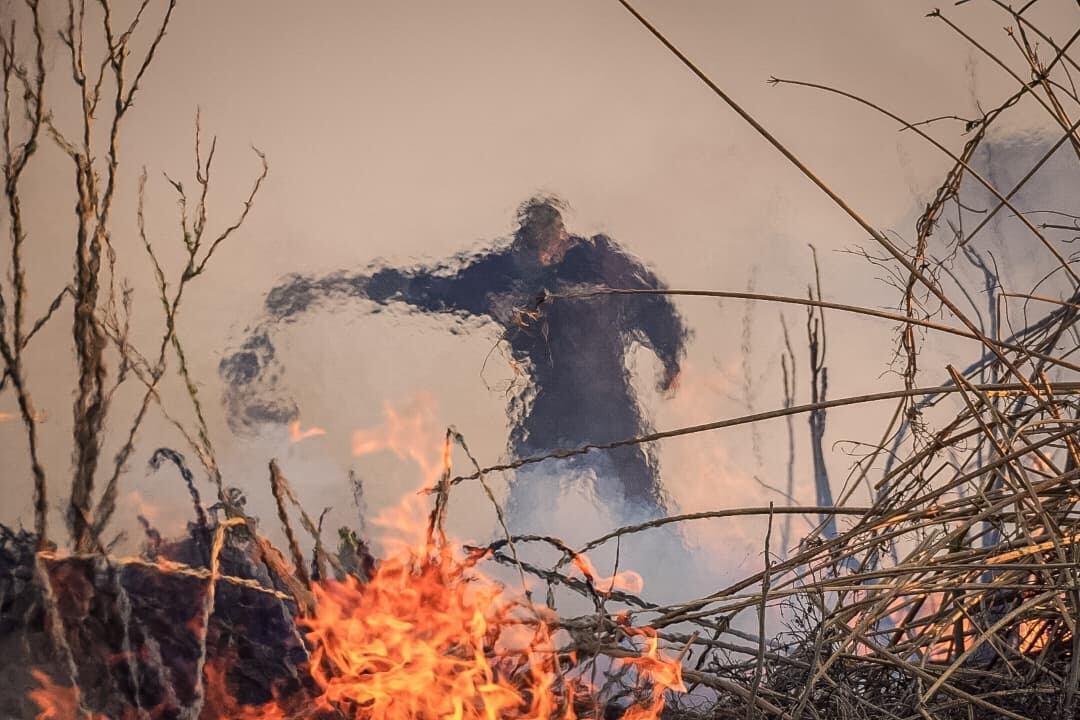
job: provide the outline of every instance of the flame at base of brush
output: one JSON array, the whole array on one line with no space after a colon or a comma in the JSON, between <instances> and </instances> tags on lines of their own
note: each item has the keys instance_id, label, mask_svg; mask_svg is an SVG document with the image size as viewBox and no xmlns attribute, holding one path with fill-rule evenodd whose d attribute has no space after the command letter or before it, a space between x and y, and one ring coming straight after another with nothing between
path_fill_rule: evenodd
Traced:
<instances>
[{"instance_id":1,"label":"flame at base of brush","mask_svg":"<svg viewBox=\"0 0 1080 720\"><path fill-rule=\"evenodd\" d=\"M400 553L381 562L368 584L351 578L314 584L315 612L298 620L311 649L311 690L256 706L240 704L228 689L228 664L210 660L204 669L206 692L200 719L229 718L236 720L280 720L291 718L341 717L380 720L440 718L487 720L525 718L543 720L582 717L594 694L579 669L573 648L558 648L558 620L548 608L536 608L486 577L475 567L478 557L465 558L450 548L429 546ZM626 650L616 662L616 668L629 673L637 685L634 702L623 710L623 717L644 720L660 717L666 691L682 689L680 662L661 655L655 630L622 626ZM37 720L66 717L80 705L78 689L59 686L43 673L35 674L40 687L30 697L41 710Z\"/></svg>"},{"instance_id":2,"label":"flame at base of brush","mask_svg":"<svg viewBox=\"0 0 1080 720\"><path fill-rule=\"evenodd\" d=\"M295 621L310 653L303 689L259 705L243 704L229 686L231 670L242 671L237 658L207 657L200 669L205 689L200 712L181 714L205 719L272 720L327 717L372 720L448 719L453 720L565 720L604 714L598 691L585 679L593 665L580 661L572 634L560 631L559 617L482 574L477 565L485 555L465 552L447 540L442 528L444 505L437 501L432 511L428 496L407 493L400 502L381 511L373 523L381 528L386 557L373 568L366 583L352 576L314 583L303 607L313 609ZM629 698L619 700L622 717L638 720L659 718L667 690L682 690L680 660L662 657L654 629L633 627L623 618L607 638L613 658L611 672L633 685ZM403 411L387 405L383 426L353 433L353 453L358 456L388 450L415 463L429 486L449 477L451 434L439 439L431 399L420 395ZM67 717L65 708L81 707L78 688L63 688L42 674L31 698L41 710L40 719ZM574 556L571 573L582 573L601 593L642 590L642 578L631 570L603 578L585 555ZM234 519L216 526L204 593L213 603L215 582L230 580L216 570ZM178 571L164 560L146 563L164 574ZM291 431L296 439L318 434L317 427L303 432L298 423ZM205 617L180 632L206 633ZM227 608L210 605L215 614Z\"/></svg>"},{"instance_id":3,"label":"flame at base of brush","mask_svg":"<svg viewBox=\"0 0 1080 720\"><path fill-rule=\"evenodd\" d=\"M575 699L589 690L574 672L574 654L559 652L552 634L558 621L550 611L531 607L476 571L471 562L456 560L448 549L399 555L381 563L368 585L351 579L316 586L317 610L313 617L302 621L313 649L311 672L322 694L315 701L317 708L375 720L418 718L488 719L503 718L576 718ZM659 654L655 631L629 628L626 636L644 638L646 648L640 656L619 661L634 668L642 685L648 685L644 701L631 706L624 716L642 720L659 717L667 689L681 689L680 664ZM246 718L282 718L283 707L275 703L260 709L249 709Z\"/></svg>"}]
</instances>

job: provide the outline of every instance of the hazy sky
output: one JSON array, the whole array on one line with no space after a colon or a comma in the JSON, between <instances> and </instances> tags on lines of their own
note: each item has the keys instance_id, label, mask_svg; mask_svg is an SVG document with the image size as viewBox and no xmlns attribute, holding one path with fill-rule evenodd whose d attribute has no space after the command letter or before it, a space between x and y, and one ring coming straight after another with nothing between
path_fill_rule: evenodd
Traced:
<instances>
[{"instance_id":1,"label":"hazy sky","mask_svg":"<svg viewBox=\"0 0 1080 720\"><path fill-rule=\"evenodd\" d=\"M256 144L270 159L270 176L245 227L217 256L182 308L179 328L210 413L211 429L228 482L248 489L255 510L271 524L263 490L267 459L277 456L311 510L333 505L332 526L349 521L348 468L366 478L370 503L383 505L417 484L415 467L392 456L351 457L350 433L382 423L385 403L404 408L427 392L436 430L452 423L466 435L483 465L505 453L504 396L487 387L510 373L504 362L481 373L495 330L452 336L437 318L326 313L283 334L294 392L305 420L328 434L291 445L284 430L253 440L233 437L224 422L216 364L256 315L264 293L286 272L327 272L383 258L397 264L439 258L510 233L516 205L537 192L555 193L569 202L568 226L578 234L606 232L647 261L673 287L765 291L802 296L812 276L808 242L819 247L826 296L841 301L884 306L895 301L867 264L839 251L867 241L861 232L669 54L613 0L344 2L236 1L183 1L126 126L115 238L136 297L135 341L152 348L161 326L149 267L134 235L134 196L140 166L149 170L147 213L157 246L177 248L176 203L162 172L191 181L195 107L201 107L204 133L220 138L210 213L217 228L232 220L259 166L248 145ZM990 108L1014 90L1014 81L928 12L934 3L886 0L746 3L640 0L637 6L706 71L876 225L910 237L914 218L949 162L912 135L849 101L801 88L767 86L770 75L830 84L877 100L913 121L946 114L976 115L976 100ZM652 359L641 357L642 387L660 429L779 406L779 310L771 306L683 298L677 302L695 332L680 395L667 401L651 396ZM685 510L768 502L753 475L779 486L786 457L785 425L763 425L756 440L748 429L667 443L660 449L666 483ZM70 274L70 169L51 147L28 177L33 308L42 308ZM31 353L31 388L48 418L42 427L47 472L58 489L68 471L72 364L66 318L45 331ZM891 326L864 319L830 317L832 396L890 388ZM177 530L186 518L185 490L171 475L147 476L146 461L155 446L181 444L157 416L145 428L124 489L126 507L155 505L163 528ZM0 424L5 501L0 521L33 524L23 434L17 422ZM1017 60L1002 28L1008 18L986 1L944 11L982 42ZM1045 0L1033 15L1065 40L1080 18L1074 3ZM718 566L755 565L760 538L748 529ZM873 417L830 414L830 441L864 434ZM807 400L802 311L787 310L800 358L800 400ZM115 402L111 438L119 437L131 417L135 386ZM494 517L485 511L459 518L462 533L486 537ZM62 54L53 49L53 99L71 98ZM1036 111L1020 110L1010 129L1032 131L1044 125ZM178 384L165 395L181 419L189 416ZM939 136L958 148L963 141L955 124L935 126ZM807 458L805 417L796 419L801 467ZM805 470L796 495L807 502L813 494ZM831 460L839 478L851 461L839 453ZM702 542L721 537L715 528L695 530ZM14 411L11 393L0 398L0 411Z\"/></svg>"}]
</instances>

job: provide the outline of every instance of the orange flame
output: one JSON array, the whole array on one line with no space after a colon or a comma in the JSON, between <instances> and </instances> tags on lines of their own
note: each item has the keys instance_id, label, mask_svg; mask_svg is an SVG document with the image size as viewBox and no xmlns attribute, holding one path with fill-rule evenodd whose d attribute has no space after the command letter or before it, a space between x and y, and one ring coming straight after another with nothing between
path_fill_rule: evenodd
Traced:
<instances>
[{"instance_id":1,"label":"orange flame","mask_svg":"<svg viewBox=\"0 0 1080 720\"><path fill-rule=\"evenodd\" d=\"M436 401L429 393L417 393L399 409L389 402L384 403L383 424L373 428L354 431L352 438L352 453L358 457L389 451L402 460L409 460L419 468L421 477L416 488L432 486L439 480L450 463L449 448L439 427ZM420 546L426 536L428 515L430 511L428 498L415 494L406 494L398 505L385 508L373 519L373 524L384 530L383 545L389 555L409 554L412 548Z\"/></svg>"},{"instance_id":2,"label":"orange flame","mask_svg":"<svg viewBox=\"0 0 1080 720\"><path fill-rule=\"evenodd\" d=\"M352 453L357 457L389 450L402 459L410 459L418 465L422 473L423 483L432 484L438 480L443 470L440 436L436 418L436 400L428 393L419 393L400 411L387 401L384 405L384 423L374 429L354 431L352 439Z\"/></svg>"},{"instance_id":3,"label":"orange flame","mask_svg":"<svg viewBox=\"0 0 1080 720\"><path fill-rule=\"evenodd\" d=\"M370 581L364 584L352 577L313 585L315 608L311 616L299 619L312 655L309 668L316 690L297 715L295 699L277 699L260 707L240 706L226 688L224 672L211 661L206 666L206 706L202 716L249 720L278 720L326 709L341 717L368 720L410 720L414 718L464 720L573 720L575 698L590 691L582 670L575 672L576 655L556 644L557 617L545 608L537 608L480 572L476 565L483 557L471 556L447 541L433 543L426 535L425 508L431 500L411 493L391 512L382 513L381 525L425 539L399 549L378 564ZM427 485L436 481L449 465L449 446L437 430L434 400L421 394L402 412L387 404L383 426L353 434L353 453L360 456L386 449L417 464ZM655 630L631 627L627 618L620 627L627 636L644 641L644 648L617 662L634 668L643 698L623 716L632 720L656 720L662 711L667 690L683 690L680 661L662 656ZM574 567L603 592L619 589L641 591L641 576L630 571L603 578L583 554L574 558ZM78 702L75 695L39 676L42 687L31 696L48 713L38 720L75 716L63 712Z\"/></svg>"},{"instance_id":4,"label":"orange flame","mask_svg":"<svg viewBox=\"0 0 1080 720\"><path fill-rule=\"evenodd\" d=\"M54 683L48 675L38 670L31 670L32 674L41 687L35 690L30 691L29 696L32 701L36 703L41 711L36 716L36 720L66 720L85 715L80 707L79 693L77 689L61 686ZM92 714L89 720L106 720L103 716Z\"/></svg>"},{"instance_id":5,"label":"orange flame","mask_svg":"<svg viewBox=\"0 0 1080 720\"><path fill-rule=\"evenodd\" d=\"M316 647L312 660L315 679L323 690L325 707L363 707L367 718L451 717L457 720L505 717L551 717L550 712L537 713L546 700L536 693L528 700L518 676L525 670L543 679L554 672L554 654L541 652L548 643L545 625L537 626L534 639L525 653L508 653L492 658L488 654L498 637L500 622L508 620L515 608L499 600L501 590L477 576L473 578L443 552L439 558L416 565L402 557L380 564L373 581L366 588L351 580L343 584L331 583L316 589L318 613L309 623L309 638Z\"/></svg>"},{"instance_id":6,"label":"orange flame","mask_svg":"<svg viewBox=\"0 0 1080 720\"><path fill-rule=\"evenodd\" d=\"M583 554L576 554L573 559L573 566L591 581L596 590L602 594L609 594L614 591L618 590L634 594L642 592L644 585L644 581L641 575L634 571L622 571L609 577L601 576L596 570L590 559Z\"/></svg>"},{"instance_id":7,"label":"orange flame","mask_svg":"<svg viewBox=\"0 0 1080 720\"><path fill-rule=\"evenodd\" d=\"M1020 642L1018 650L1024 654L1036 654L1040 652L1047 646L1049 639L1050 624L1042 620L1020 622L1019 628Z\"/></svg>"},{"instance_id":8,"label":"orange flame","mask_svg":"<svg viewBox=\"0 0 1080 720\"><path fill-rule=\"evenodd\" d=\"M445 547L434 551L396 556L380 564L372 581L365 586L351 578L314 587L318 608L314 617L304 621L313 650L312 660L313 676L322 692L318 708L345 710L346 716L385 720L445 717L457 720L534 719L573 718L574 686L567 676L566 655L561 658L551 635L550 619L536 613ZM628 635L644 637L646 647L640 656L620 660L636 669L640 680L652 684L647 702L630 710L626 716L635 720L658 719L667 689L682 690L680 662L661 656L655 631L647 628L624 628Z\"/></svg>"},{"instance_id":9,"label":"orange flame","mask_svg":"<svg viewBox=\"0 0 1080 720\"><path fill-rule=\"evenodd\" d=\"M622 658L621 663L635 668L640 678L649 682L653 685L651 701L646 705L631 706L623 715L624 720L651 720L659 718L665 703L665 691L669 689L680 692L687 691L682 681L682 663L664 657L660 654L657 634L653 628L644 628L624 628L627 635L644 637L646 647L641 656L636 658Z\"/></svg>"},{"instance_id":10,"label":"orange flame","mask_svg":"<svg viewBox=\"0 0 1080 720\"><path fill-rule=\"evenodd\" d=\"M329 709L342 717L370 720L410 720L414 718L451 718L455 720L564 720L576 717L573 700L585 682L573 676L573 655L558 650L551 634L555 620L549 613L536 613L447 548L423 550L381 561L372 580L365 585L350 577L344 582L330 581L313 586L317 609L312 617L301 620L312 652L310 671L318 689L317 697L305 699L306 712ZM645 640L639 656L621 658L618 663L633 667L645 693L623 716L632 720L656 720L663 709L666 690L683 691L680 662L663 656L654 630L621 626L627 635ZM238 720L279 720L297 716L294 704L278 699L260 707L242 706L228 693L221 667L206 664L206 705L202 716ZM78 716L78 691L57 686L41 673L34 673L42 687L30 695L42 710L37 720L58 720Z\"/></svg>"},{"instance_id":11,"label":"orange flame","mask_svg":"<svg viewBox=\"0 0 1080 720\"><path fill-rule=\"evenodd\" d=\"M288 429L290 442L297 443L312 438L326 435L325 429L315 426L310 427L306 429L302 429L301 424L299 419L290 422Z\"/></svg>"}]
</instances>

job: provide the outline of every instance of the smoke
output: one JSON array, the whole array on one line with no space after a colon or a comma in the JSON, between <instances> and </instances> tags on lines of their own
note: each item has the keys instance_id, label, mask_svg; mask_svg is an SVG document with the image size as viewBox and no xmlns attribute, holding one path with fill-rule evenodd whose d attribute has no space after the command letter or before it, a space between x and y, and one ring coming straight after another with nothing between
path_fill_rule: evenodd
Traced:
<instances>
[{"instance_id":1,"label":"smoke","mask_svg":"<svg viewBox=\"0 0 1080 720\"><path fill-rule=\"evenodd\" d=\"M643 434L651 429L638 400L628 365L634 347L647 346L661 361L660 387L673 387L690 334L673 304L663 295L575 297L559 295L583 288L610 287L654 290L664 286L648 268L606 236L581 237L569 235L562 220L563 203L548 197L529 200L518 211L519 227L513 239L427 267L370 266L362 272L337 272L321 277L291 275L267 293L263 316L238 349L228 354L219 365L230 428L239 433L256 433L259 426L295 422L300 408L284 391L283 370L272 337L282 327L310 317L316 310L339 309L370 313L392 304L420 313L448 316L450 332L463 331L469 318L494 325L523 381L507 398L510 456L525 457L592 444L608 444ZM627 520L659 516L669 509L654 453L648 448L630 444L566 463L569 472L582 478L573 484L595 494L612 517ZM549 504L544 493L560 491L535 489L528 469L512 485L511 505L518 520ZM517 499L518 487L530 486L525 496Z\"/></svg>"},{"instance_id":2,"label":"smoke","mask_svg":"<svg viewBox=\"0 0 1080 720\"><path fill-rule=\"evenodd\" d=\"M281 386L281 379L284 367L277 357L277 351L266 330L260 329L249 336L238 349L220 362L219 373L224 383L223 401L230 428L236 433L253 432L259 425L284 425L295 420L298 416L299 410L295 402L285 395Z\"/></svg>"}]
</instances>

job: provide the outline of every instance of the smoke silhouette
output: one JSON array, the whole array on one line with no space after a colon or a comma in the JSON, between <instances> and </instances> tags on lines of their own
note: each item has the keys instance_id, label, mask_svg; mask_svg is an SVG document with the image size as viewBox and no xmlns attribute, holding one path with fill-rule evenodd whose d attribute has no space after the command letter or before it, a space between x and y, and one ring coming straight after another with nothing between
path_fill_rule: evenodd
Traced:
<instances>
[{"instance_id":1,"label":"smoke silhouette","mask_svg":"<svg viewBox=\"0 0 1080 720\"><path fill-rule=\"evenodd\" d=\"M645 345L657 355L664 369L657 383L662 390L674 389L689 332L671 301L664 295L606 295L583 298L559 297L560 293L594 287L663 289L658 277L606 235L572 236L564 228L559 200L535 198L520 206L519 227L512 240L426 267L370 267L359 273L340 272L321 277L290 275L267 294L264 315L237 350L223 358L218 369L226 387L224 399L231 428L238 433L253 432L260 425L286 423L298 417L298 408L281 387L284 369L272 340L276 329L321 309L355 303L372 313L392 304L403 304L416 312L448 315L450 332L467 332L470 318L498 324L502 341L526 381L509 396L508 412L511 422L509 451L518 458L589 444L609 443L642 434L651 429L634 390L627 359L635 344ZM512 488L509 511L514 518L534 516L570 485L599 500L619 519L638 519L663 513L669 503L660 482L656 457L650 448L634 445L543 464L543 469L519 471Z\"/></svg>"}]
</instances>

